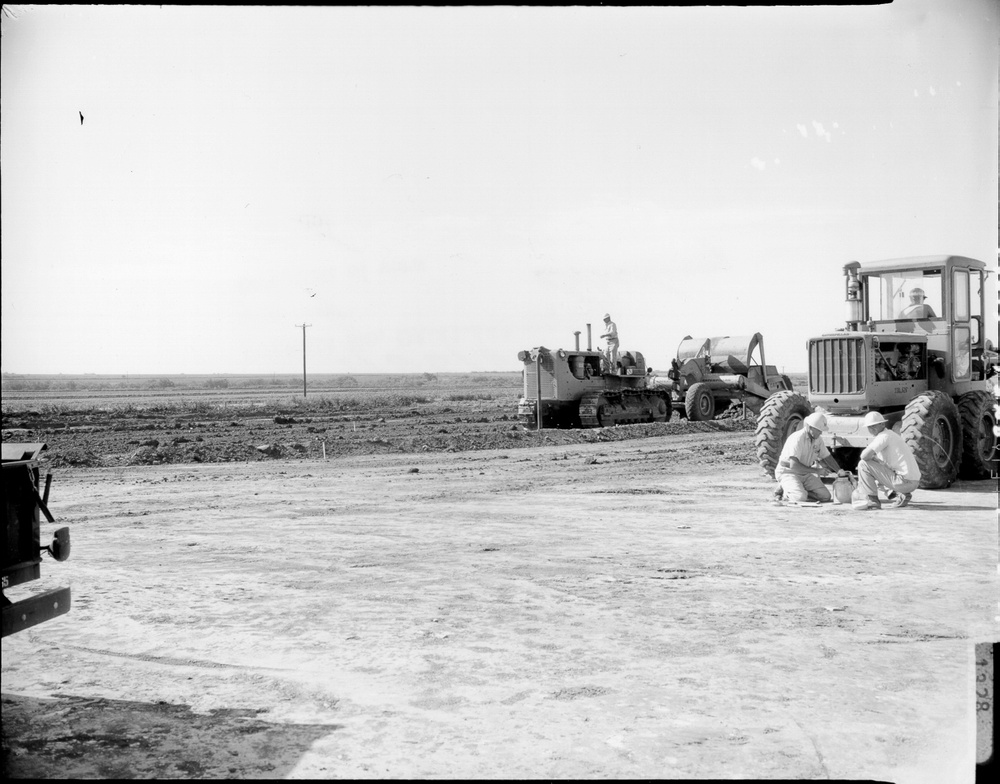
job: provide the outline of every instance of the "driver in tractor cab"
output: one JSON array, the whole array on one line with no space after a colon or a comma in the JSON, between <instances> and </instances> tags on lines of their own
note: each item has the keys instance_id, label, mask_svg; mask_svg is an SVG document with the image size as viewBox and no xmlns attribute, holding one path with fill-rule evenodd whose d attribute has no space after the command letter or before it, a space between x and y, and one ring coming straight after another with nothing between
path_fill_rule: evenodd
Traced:
<instances>
[{"instance_id":1,"label":"driver in tractor cab","mask_svg":"<svg viewBox=\"0 0 1000 784\"><path fill-rule=\"evenodd\" d=\"M905 306L899 314L898 318L915 320L929 318L936 318L936 315L931 305L925 302L926 297L923 288L915 287L909 293L909 305Z\"/></svg>"}]
</instances>

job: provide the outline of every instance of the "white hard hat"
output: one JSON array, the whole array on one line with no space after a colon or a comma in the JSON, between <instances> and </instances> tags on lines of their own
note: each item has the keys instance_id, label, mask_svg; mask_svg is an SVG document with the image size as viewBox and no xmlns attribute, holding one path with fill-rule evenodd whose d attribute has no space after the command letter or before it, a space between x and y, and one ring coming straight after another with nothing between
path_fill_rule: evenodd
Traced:
<instances>
[{"instance_id":1,"label":"white hard hat","mask_svg":"<svg viewBox=\"0 0 1000 784\"><path fill-rule=\"evenodd\" d=\"M607 313L605 313L603 317L603 320L610 320L611 316Z\"/></svg>"},{"instance_id":2,"label":"white hard hat","mask_svg":"<svg viewBox=\"0 0 1000 784\"><path fill-rule=\"evenodd\" d=\"M922 297L926 295L923 289L919 287L915 287L909 292L910 296L917 295Z\"/></svg>"},{"instance_id":3,"label":"white hard hat","mask_svg":"<svg viewBox=\"0 0 1000 784\"><path fill-rule=\"evenodd\" d=\"M886 424L887 420L877 411L872 411L866 414L862 422L864 427L870 427L877 424Z\"/></svg>"},{"instance_id":4,"label":"white hard hat","mask_svg":"<svg viewBox=\"0 0 1000 784\"><path fill-rule=\"evenodd\" d=\"M815 428L823 432L827 431L828 427L826 418L821 412L816 412L807 416L804 421L805 425Z\"/></svg>"}]
</instances>

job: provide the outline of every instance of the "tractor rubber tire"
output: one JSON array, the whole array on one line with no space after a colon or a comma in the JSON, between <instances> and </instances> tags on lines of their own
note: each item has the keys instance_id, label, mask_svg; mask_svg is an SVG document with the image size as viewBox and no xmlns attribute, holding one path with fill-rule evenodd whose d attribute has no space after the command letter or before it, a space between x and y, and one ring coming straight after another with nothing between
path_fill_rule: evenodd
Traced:
<instances>
[{"instance_id":1,"label":"tractor rubber tire","mask_svg":"<svg viewBox=\"0 0 1000 784\"><path fill-rule=\"evenodd\" d=\"M924 393L913 399L906 406L902 420L901 435L913 452L921 474L920 487L926 489L940 489L949 487L958 475L963 450L961 420L958 409L951 397L942 391L933 390Z\"/></svg>"},{"instance_id":2,"label":"tractor rubber tire","mask_svg":"<svg viewBox=\"0 0 1000 784\"><path fill-rule=\"evenodd\" d=\"M689 421L704 421L713 419L715 412L715 401L709 384L705 382L697 382L688 389L685 398L685 410Z\"/></svg>"},{"instance_id":3,"label":"tractor rubber tire","mask_svg":"<svg viewBox=\"0 0 1000 784\"><path fill-rule=\"evenodd\" d=\"M769 477L773 478L785 442L790 435L800 429L806 416L812 413L812 408L805 396L790 390L782 390L772 395L765 400L758 417L755 440L757 454L759 463Z\"/></svg>"},{"instance_id":4,"label":"tractor rubber tire","mask_svg":"<svg viewBox=\"0 0 1000 784\"><path fill-rule=\"evenodd\" d=\"M994 407L995 400L988 392L980 390L967 393L959 398L958 407L961 423L963 443L962 459L959 471L960 478L973 480L990 478L997 469L997 437L995 432L996 418Z\"/></svg>"},{"instance_id":5,"label":"tractor rubber tire","mask_svg":"<svg viewBox=\"0 0 1000 784\"><path fill-rule=\"evenodd\" d=\"M793 384L790 378L786 375L781 375L782 388L786 390L793 390Z\"/></svg>"}]
</instances>

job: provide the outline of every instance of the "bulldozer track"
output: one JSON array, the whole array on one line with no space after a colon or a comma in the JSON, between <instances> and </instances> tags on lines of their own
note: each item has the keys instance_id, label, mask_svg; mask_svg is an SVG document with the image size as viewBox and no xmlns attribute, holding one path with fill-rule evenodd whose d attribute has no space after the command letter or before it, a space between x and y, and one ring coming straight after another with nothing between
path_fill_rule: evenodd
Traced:
<instances>
[{"instance_id":1,"label":"bulldozer track","mask_svg":"<svg viewBox=\"0 0 1000 784\"><path fill-rule=\"evenodd\" d=\"M665 405L664 419L669 418L670 412L670 402L669 393L652 393L645 391L622 390L618 392L591 392L584 395L579 402L579 414L582 427L589 428L657 421L651 411L656 405L656 401L663 401Z\"/></svg>"},{"instance_id":2,"label":"bulldozer track","mask_svg":"<svg viewBox=\"0 0 1000 784\"><path fill-rule=\"evenodd\" d=\"M519 411L518 417L520 425L526 429L535 429L537 425L536 416L535 414L520 413Z\"/></svg>"}]
</instances>

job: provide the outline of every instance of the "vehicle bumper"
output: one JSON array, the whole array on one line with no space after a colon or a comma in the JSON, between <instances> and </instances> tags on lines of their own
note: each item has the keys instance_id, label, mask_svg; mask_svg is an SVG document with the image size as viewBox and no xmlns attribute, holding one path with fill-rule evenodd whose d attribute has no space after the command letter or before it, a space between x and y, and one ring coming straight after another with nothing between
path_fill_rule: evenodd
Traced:
<instances>
[{"instance_id":1,"label":"vehicle bumper","mask_svg":"<svg viewBox=\"0 0 1000 784\"><path fill-rule=\"evenodd\" d=\"M43 592L20 601L4 605L2 609L2 636L4 637L52 619L69 612L71 604L71 590L68 586Z\"/></svg>"}]
</instances>

